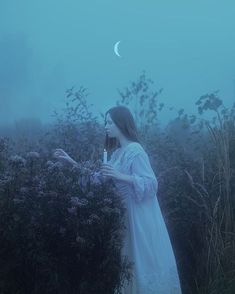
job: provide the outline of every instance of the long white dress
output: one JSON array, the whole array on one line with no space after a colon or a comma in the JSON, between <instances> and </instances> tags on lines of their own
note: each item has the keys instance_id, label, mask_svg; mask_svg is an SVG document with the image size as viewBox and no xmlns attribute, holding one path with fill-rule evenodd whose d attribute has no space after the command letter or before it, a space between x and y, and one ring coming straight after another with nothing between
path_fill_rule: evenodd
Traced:
<instances>
[{"instance_id":1,"label":"long white dress","mask_svg":"<svg viewBox=\"0 0 235 294\"><path fill-rule=\"evenodd\" d=\"M129 284L126 282L122 290L122 294L181 294L181 288L175 259L168 233L159 205L157 197L158 183L150 164L149 159L147 154L139 143L133 142L123 148L119 148L114 151L109 162L112 165L118 170L133 177L133 184L128 183L121 181L113 180L120 194L127 209L125 219L126 228L125 234L124 245L122 249L122 257L126 256L134 263L133 272L133 279Z\"/></svg>"}]
</instances>

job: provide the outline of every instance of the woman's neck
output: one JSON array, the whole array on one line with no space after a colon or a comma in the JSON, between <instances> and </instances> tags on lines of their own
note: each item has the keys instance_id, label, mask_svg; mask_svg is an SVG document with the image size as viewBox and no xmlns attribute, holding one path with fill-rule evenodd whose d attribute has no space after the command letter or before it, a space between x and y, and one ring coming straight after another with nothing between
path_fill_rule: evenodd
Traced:
<instances>
[{"instance_id":1,"label":"woman's neck","mask_svg":"<svg viewBox=\"0 0 235 294\"><path fill-rule=\"evenodd\" d=\"M133 142L125 138L119 138L119 142L121 146L122 149L129 145L129 144Z\"/></svg>"}]
</instances>

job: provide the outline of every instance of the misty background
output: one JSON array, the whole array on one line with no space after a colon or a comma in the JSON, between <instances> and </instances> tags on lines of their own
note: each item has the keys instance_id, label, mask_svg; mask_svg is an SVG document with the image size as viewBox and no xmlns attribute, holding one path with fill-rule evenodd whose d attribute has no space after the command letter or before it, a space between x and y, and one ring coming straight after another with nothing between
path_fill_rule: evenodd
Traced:
<instances>
[{"instance_id":1,"label":"misty background","mask_svg":"<svg viewBox=\"0 0 235 294\"><path fill-rule=\"evenodd\" d=\"M94 113L104 112L114 105L119 96L117 89L122 90L139 77L143 70L154 82L153 88L157 90L163 87L163 91L159 98L167 107L174 107L175 111L171 111L166 107L159 115L159 119L163 124L176 115L178 110L182 108L189 114L198 113L195 103L201 95L218 90L225 106L230 107L235 99L235 1L206 1L167 0L161 1L145 0L88 0L84 1L74 0L39 0L0 0L0 126L12 124L23 118L37 118L46 123L52 120L53 111L62 109L65 104L65 90L74 86L77 90L81 85L89 90L88 101L94 105L92 109ZM120 58L114 53L114 44L120 40L119 48Z\"/></svg>"}]
</instances>

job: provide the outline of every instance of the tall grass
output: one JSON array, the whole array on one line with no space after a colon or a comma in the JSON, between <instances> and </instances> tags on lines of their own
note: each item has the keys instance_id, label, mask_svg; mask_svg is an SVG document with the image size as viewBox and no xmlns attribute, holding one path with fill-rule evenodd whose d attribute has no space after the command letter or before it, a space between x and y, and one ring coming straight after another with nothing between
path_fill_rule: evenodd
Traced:
<instances>
[{"instance_id":1,"label":"tall grass","mask_svg":"<svg viewBox=\"0 0 235 294\"><path fill-rule=\"evenodd\" d=\"M194 293L202 294L227 293L234 293L235 289L235 245L234 218L235 202L234 183L235 151L234 147L235 131L235 106L229 110L223 107L221 111L222 101L214 94L202 96L203 99L200 100L201 110L205 110L209 109L217 113L212 123L208 121L204 121L211 144L211 148L204 153L200 162L201 168L201 181L194 181L193 176L187 171L185 171L188 177L189 182L194 192L194 197L188 196L193 203L198 207L203 210L204 219L201 223L201 242L203 245L203 249L199 255L194 243L194 256L198 259L195 279L195 289Z\"/></svg>"}]
</instances>

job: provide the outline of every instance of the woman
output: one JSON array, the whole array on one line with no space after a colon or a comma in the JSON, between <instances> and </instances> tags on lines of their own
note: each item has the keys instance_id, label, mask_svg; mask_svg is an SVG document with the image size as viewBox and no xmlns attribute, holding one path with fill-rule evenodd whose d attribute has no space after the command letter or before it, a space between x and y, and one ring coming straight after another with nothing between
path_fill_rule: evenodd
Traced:
<instances>
[{"instance_id":1,"label":"woman","mask_svg":"<svg viewBox=\"0 0 235 294\"><path fill-rule=\"evenodd\" d=\"M158 183L150 164L148 156L141 145L138 139L136 126L132 115L128 108L121 106L117 106L110 109L106 112L105 121L106 138L105 147L109 151L117 147L113 153L109 162L102 165L101 172L104 177L112 178L119 191L127 210L125 221L127 230L125 236L124 245L122 249L122 256L127 255L130 261L134 262L133 269L133 279L129 284L125 282L122 292L124 294L181 294L181 289L175 259L168 233L164 222L156 195L158 188ZM61 149L57 149L55 156L61 159L73 163L77 163Z\"/></svg>"}]
</instances>

